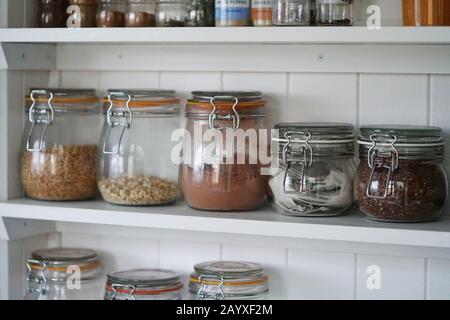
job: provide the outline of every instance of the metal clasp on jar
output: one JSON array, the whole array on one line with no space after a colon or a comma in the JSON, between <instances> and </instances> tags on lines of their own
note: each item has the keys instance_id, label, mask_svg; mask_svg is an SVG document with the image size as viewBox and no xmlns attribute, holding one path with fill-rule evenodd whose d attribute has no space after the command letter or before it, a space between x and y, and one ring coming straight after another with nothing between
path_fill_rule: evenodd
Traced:
<instances>
[{"instance_id":1,"label":"metal clasp on jar","mask_svg":"<svg viewBox=\"0 0 450 320\"><path fill-rule=\"evenodd\" d=\"M32 259L28 259L27 263L28 273L27 279L28 287L28 291L34 295L33 299L37 300L42 294L42 296L46 294L47 292L47 286L48 280L46 275L47 269L47 264L43 261L36 260ZM40 266L42 274L38 277L32 277L33 269L31 265L31 264L35 264ZM32 288L31 284L33 281L38 284L37 288Z\"/></svg>"},{"instance_id":2,"label":"metal clasp on jar","mask_svg":"<svg viewBox=\"0 0 450 320\"><path fill-rule=\"evenodd\" d=\"M369 137L373 144L368 151L368 164L371 169L371 173L366 188L366 194L368 198L382 199L386 199L389 195L393 194L394 188L392 184L392 178L399 165L399 154L395 145L398 139L396 135L382 134L374 134ZM372 185L375 172L378 168L380 170L387 169L387 176L383 194L379 195L372 193ZM382 154L378 149L379 146L385 147L389 147L390 149L388 154ZM392 140L390 143L381 143L377 140L381 138L386 138ZM390 164L385 162L390 161Z\"/></svg>"},{"instance_id":3,"label":"metal clasp on jar","mask_svg":"<svg viewBox=\"0 0 450 320\"><path fill-rule=\"evenodd\" d=\"M111 298L111 300L116 300L117 296L119 293L123 293L128 294L129 298L129 299L126 300L136 300L136 298L134 294L136 291L136 287L132 285L112 284L111 287L112 291L113 289L113 294Z\"/></svg>"},{"instance_id":4,"label":"metal clasp on jar","mask_svg":"<svg viewBox=\"0 0 450 320\"><path fill-rule=\"evenodd\" d=\"M54 97L53 93L46 90L33 90L30 96L32 101L32 104L29 111L29 121L31 124L27 139L26 146L27 151L42 151L44 145L44 141L48 126L51 126L54 120L54 110L52 106L52 102ZM42 111L38 112L36 108L37 108L36 95L48 95L47 108ZM33 131L39 126L43 126L39 140L39 143L37 148L34 147L34 142L32 142Z\"/></svg>"},{"instance_id":5,"label":"metal clasp on jar","mask_svg":"<svg viewBox=\"0 0 450 320\"><path fill-rule=\"evenodd\" d=\"M234 96L215 96L210 99L210 104L212 105L213 109L209 116L209 125L210 129L214 129L221 130L229 128L236 130L240 127L240 117L238 112L236 109L239 103L239 99ZM224 116L222 115L218 115L216 111L217 111L216 102L218 100L225 101L229 101L233 102L232 110L234 114L229 114ZM222 121L227 120L232 122L232 127L217 127L217 121Z\"/></svg>"},{"instance_id":6,"label":"metal clasp on jar","mask_svg":"<svg viewBox=\"0 0 450 320\"><path fill-rule=\"evenodd\" d=\"M218 293L215 296L215 300L223 300L225 299L225 295L223 290L224 284L224 278L219 276L209 275L201 275L199 276L200 288L197 294L197 298L200 300L204 300L208 298L207 287L209 286L216 285L218 289Z\"/></svg>"},{"instance_id":7,"label":"metal clasp on jar","mask_svg":"<svg viewBox=\"0 0 450 320\"><path fill-rule=\"evenodd\" d=\"M119 154L123 138L125 134L126 130L130 129L133 121L133 114L129 105L132 99L131 95L123 92L112 92L108 94L108 98L110 105L107 112L107 122L109 127L105 139L103 146L103 153L106 154L115 155ZM115 127L120 127L122 128L116 150L110 149L107 148L111 132ZM126 111L113 111L114 106L113 97L124 97L128 100L125 103ZM113 120L115 118L120 119L124 119L124 121Z\"/></svg>"},{"instance_id":8,"label":"metal clasp on jar","mask_svg":"<svg viewBox=\"0 0 450 320\"><path fill-rule=\"evenodd\" d=\"M284 193L289 194L296 194L303 193L306 187L306 183L305 174L306 168L311 166L313 162L313 152L309 142L312 136L310 132L287 132L283 135L288 142L284 145L282 153L283 161L286 166L283 182L283 189ZM289 171L293 165L297 165L300 170L298 174L299 187L298 190L288 190L287 183L289 175ZM294 136L306 137L306 139L298 139L293 142ZM300 144L300 147L294 150L293 145ZM293 181L293 177L290 177L290 180Z\"/></svg>"}]
</instances>

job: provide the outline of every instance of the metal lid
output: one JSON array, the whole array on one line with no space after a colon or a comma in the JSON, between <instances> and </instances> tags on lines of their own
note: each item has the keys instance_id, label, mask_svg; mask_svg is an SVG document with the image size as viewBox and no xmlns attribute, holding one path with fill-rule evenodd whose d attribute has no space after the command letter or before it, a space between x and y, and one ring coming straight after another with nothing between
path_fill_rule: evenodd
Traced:
<instances>
[{"instance_id":1,"label":"metal lid","mask_svg":"<svg viewBox=\"0 0 450 320\"><path fill-rule=\"evenodd\" d=\"M175 107L174 112L177 112L180 101L176 96L176 91L172 90L168 90L150 89L146 90L130 89L108 89L108 96L104 100L106 107L110 106L112 102L116 108L124 108L129 107L134 109L152 107Z\"/></svg>"},{"instance_id":2,"label":"metal lid","mask_svg":"<svg viewBox=\"0 0 450 320\"><path fill-rule=\"evenodd\" d=\"M167 270L159 269L134 269L132 270L128 270L115 272L108 274L107 278L109 283L112 283L120 285L131 285L135 287L143 287L147 288L152 287L157 287L169 285L175 285L180 283L180 278L175 272Z\"/></svg>"},{"instance_id":3,"label":"metal lid","mask_svg":"<svg viewBox=\"0 0 450 320\"><path fill-rule=\"evenodd\" d=\"M68 262L88 260L93 259L98 257L95 251L89 249L75 248L51 248L49 249L44 249L36 250L31 253L31 258L34 259L49 262L65 263Z\"/></svg>"},{"instance_id":4,"label":"metal lid","mask_svg":"<svg viewBox=\"0 0 450 320\"><path fill-rule=\"evenodd\" d=\"M239 101L249 101L258 100L262 99L262 93L258 91L194 91L190 94L192 94L193 98L199 100L208 101L217 96L217 100L220 101L220 97L235 97L239 99Z\"/></svg>"},{"instance_id":5,"label":"metal lid","mask_svg":"<svg viewBox=\"0 0 450 320\"><path fill-rule=\"evenodd\" d=\"M209 275L220 276L228 279L245 277L249 276L262 274L264 271L263 267L259 264L251 262L239 261L212 261L200 263L194 266L194 270L198 273L204 275Z\"/></svg>"},{"instance_id":6,"label":"metal lid","mask_svg":"<svg viewBox=\"0 0 450 320\"><path fill-rule=\"evenodd\" d=\"M442 129L438 127L426 126L396 125L370 125L360 127L360 135L359 140L360 144L364 144L364 142L372 142L371 137L376 139L381 143L391 143L392 139L396 139L396 144L432 144L436 143L441 144L443 141L443 134Z\"/></svg>"},{"instance_id":7,"label":"metal lid","mask_svg":"<svg viewBox=\"0 0 450 320\"><path fill-rule=\"evenodd\" d=\"M328 141L336 143L341 140L345 140L344 143L354 139L354 129L353 125L344 123L333 123L319 122L303 123L300 122L296 123L282 123L275 125L275 129L279 132L278 138L287 140L287 135L291 136L291 140L299 139L303 139L305 135L309 133L311 136L310 143Z\"/></svg>"}]
</instances>

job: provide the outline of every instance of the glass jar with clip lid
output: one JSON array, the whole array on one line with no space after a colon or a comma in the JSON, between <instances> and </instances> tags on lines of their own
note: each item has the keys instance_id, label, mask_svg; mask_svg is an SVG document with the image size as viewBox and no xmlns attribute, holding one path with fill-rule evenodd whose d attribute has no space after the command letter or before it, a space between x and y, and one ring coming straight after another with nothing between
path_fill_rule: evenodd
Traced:
<instances>
[{"instance_id":1,"label":"glass jar with clip lid","mask_svg":"<svg viewBox=\"0 0 450 320\"><path fill-rule=\"evenodd\" d=\"M189 293L199 300L254 300L267 298L268 290L268 277L262 266L256 263L240 261L212 261L198 264L194 266L194 272L190 275Z\"/></svg>"},{"instance_id":2,"label":"glass jar with clip lid","mask_svg":"<svg viewBox=\"0 0 450 320\"><path fill-rule=\"evenodd\" d=\"M360 164L355 186L359 207L368 217L375 220L391 222L420 222L434 220L442 214L448 195L448 187L447 176L443 165L444 153L444 142L442 129L435 127L380 125L362 127L358 142L360 146Z\"/></svg>"},{"instance_id":3,"label":"glass jar with clip lid","mask_svg":"<svg viewBox=\"0 0 450 320\"><path fill-rule=\"evenodd\" d=\"M53 248L33 251L27 262L27 266L29 271L27 280L28 286L28 292L24 298L26 300L96 300L101 299L102 293L102 286L99 280L101 274L102 268L100 261L97 255L93 250L77 248Z\"/></svg>"},{"instance_id":4,"label":"glass jar with clip lid","mask_svg":"<svg viewBox=\"0 0 450 320\"><path fill-rule=\"evenodd\" d=\"M105 300L181 300L181 289L184 287L178 275L172 271L157 269L134 269L136 270L119 271L108 274L105 292Z\"/></svg>"},{"instance_id":5,"label":"glass jar with clip lid","mask_svg":"<svg viewBox=\"0 0 450 320\"><path fill-rule=\"evenodd\" d=\"M305 216L310 217L339 215L347 211L353 204L353 180L356 173L356 165L354 159L354 130L352 125L335 123L284 123L276 125L272 139L273 143L272 154L273 158L272 169L272 175L269 184L273 197L273 202L276 208L283 214L295 216Z\"/></svg>"}]
</instances>

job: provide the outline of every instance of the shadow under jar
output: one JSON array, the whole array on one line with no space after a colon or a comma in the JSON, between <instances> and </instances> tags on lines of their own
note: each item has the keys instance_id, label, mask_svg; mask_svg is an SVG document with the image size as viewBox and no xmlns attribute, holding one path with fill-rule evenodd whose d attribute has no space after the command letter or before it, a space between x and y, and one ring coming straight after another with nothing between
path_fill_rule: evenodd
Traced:
<instances>
[{"instance_id":1,"label":"shadow under jar","mask_svg":"<svg viewBox=\"0 0 450 320\"><path fill-rule=\"evenodd\" d=\"M359 137L360 153L361 160L355 185L357 200L360 208L370 219L389 222L423 222L433 220L440 216L447 201L448 186L446 173L442 164L444 157L444 142L441 128L431 127L405 126L363 126Z\"/></svg>"},{"instance_id":2,"label":"shadow under jar","mask_svg":"<svg viewBox=\"0 0 450 320\"><path fill-rule=\"evenodd\" d=\"M98 150L97 146L100 133L101 113L99 102L94 90L58 89L32 89L30 95L25 98L27 103L26 110L28 120L25 127L21 157L21 177L22 185L28 197L41 200L67 201L72 200L85 200L95 198L98 193L97 189L96 174Z\"/></svg>"},{"instance_id":3,"label":"shadow under jar","mask_svg":"<svg viewBox=\"0 0 450 320\"><path fill-rule=\"evenodd\" d=\"M132 270L120 271L108 274L105 292L104 300L180 300L183 286L179 276L173 271L158 269L136 269Z\"/></svg>"},{"instance_id":4,"label":"shadow under jar","mask_svg":"<svg viewBox=\"0 0 450 320\"><path fill-rule=\"evenodd\" d=\"M170 139L173 131L179 128L179 101L175 96L175 92L167 90L109 90L109 95L105 102L106 111L105 122L102 135L99 168L99 190L106 201L114 204L138 206L155 205L163 205L173 203L179 197L178 182L178 166L171 157L172 150L176 143Z\"/></svg>"},{"instance_id":5,"label":"shadow under jar","mask_svg":"<svg viewBox=\"0 0 450 320\"><path fill-rule=\"evenodd\" d=\"M37 26L40 28L61 28L66 27L66 16L67 0L37 0L37 17L36 15Z\"/></svg>"},{"instance_id":6,"label":"shadow under jar","mask_svg":"<svg viewBox=\"0 0 450 320\"><path fill-rule=\"evenodd\" d=\"M353 205L353 183L356 172L356 166L354 158L354 133L353 126L349 124L323 123L287 123L275 125L275 135L272 139L273 143L273 174L269 182L275 207L283 214L295 216L313 217L336 216L344 213Z\"/></svg>"},{"instance_id":7,"label":"shadow under jar","mask_svg":"<svg viewBox=\"0 0 450 320\"><path fill-rule=\"evenodd\" d=\"M97 15L97 27L113 28L114 27L125 27L126 14L127 8L127 0L101 0L98 10Z\"/></svg>"},{"instance_id":8,"label":"shadow under jar","mask_svg":"<svg viewBox=\"0 0 450 320\"><path fill-rule=\"evenodd\" d=\"M188 101L186 109L187 129L183 151L183 164L181 168L181 186L186 201L190 207L201 210L224 211L239 211L256 210L264 204L266 199L267 176L263 175L261 171L264 166L260 157L260 149L267 154L267 141L261 141L259 134L259 129L265 129L264 120L266 102L262 99L261 92L192 92L193 98ZM250 138L246 140L243 136L248 134Z\"/></svg>"},{"instance_id":9,"label":"shadow under jar","mask_svg":"<svg viewBox=\"0 0 450 320\"><path fill-rule=\"evenodd\" d=\"M100 279L102 268L99 258L93 250L77 248L53 248L33 251L27 262L28 271L27 284L27 293L23 300L100 300L102 296L103 287ZM70 278L74 279L74 274L79 273L80 286L78 288Z\"/></svg>"}]
</instances>

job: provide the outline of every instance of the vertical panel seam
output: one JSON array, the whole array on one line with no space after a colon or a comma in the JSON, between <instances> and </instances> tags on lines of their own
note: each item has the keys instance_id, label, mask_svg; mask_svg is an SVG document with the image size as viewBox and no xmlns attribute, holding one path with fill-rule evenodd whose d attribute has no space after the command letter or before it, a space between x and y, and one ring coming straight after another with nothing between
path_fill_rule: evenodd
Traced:
<instances>
[{"instance_id":1,"label":"vertical panel seam","mask_svg":"<svg viewBox=\"0 0 450 320\"><path fill-rule=\"evenodd\" d=\"M354 300L357 300L358 298L358 262L358 254L356 253L354 253L354 296Z\"/></svg>"},{"instance_id":2,"label":"vertical panel seam","mask_svg":"<svg viewBox=\"0 0 450 320\"><path fill-rule=\"evenodd\" d=\"M359 128L360 122L360 116L361 98L360 89L361 85L360 82L361 81L360 77L360 73L357 73L356 76L356 127Z\"/></svg>"},{"instance_id":3,"label":"vertical panel seam","mask_svg":"<svg viewBox=\"0 0 450 320\"><path fill-rule=\"evenodd\" d=\"M423 296L425 300L428 300L429 298L429 271L428 273L429 267L429 260L430 259L426 258L424 260L424 294Z\"/></svg>"},{"instance_id":4,"label":"vertical panel seam","mask_svg":"<svg viewBox=\"0 0 450 320\"><path fill-rule=\"evenodd\" d=\"M292 108L291 89L291 73L289 72L287 73L286 74L286 86L287 104L288 109L287 111L288 119L286 120L292 119L292 112L293 114Z\"/></svg>"},{"instance_id":5,"label":"vertical panel seam","mask_svg":"<svg viewBox=\"0 0 450 320\"><path fill-rule=\"evenodd\" d=\"M432 87L432 78L430 74L428 75L427 76L427 124L430 125L432 124L433 120L432 114L433 110L433 106Z\"/></svg>"}]
</instances>

